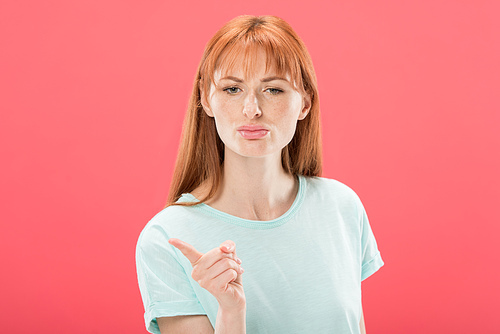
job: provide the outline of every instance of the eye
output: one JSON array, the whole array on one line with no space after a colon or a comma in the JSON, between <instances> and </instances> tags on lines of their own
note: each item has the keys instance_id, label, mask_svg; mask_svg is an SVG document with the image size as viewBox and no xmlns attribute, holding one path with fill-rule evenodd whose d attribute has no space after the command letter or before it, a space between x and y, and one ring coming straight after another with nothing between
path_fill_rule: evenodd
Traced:
<instances>
[{"instance_id":1,"label":"eye","mask_svg":"<svg viewBox=\"0 0 500 334\"><path fill-rule=\"evenodd\" d=\"M274 88L268 88L267 90L266 88L266 92L268 90L273 95L277 95L283 92L282 90Z\"/></svg>"},{"instance_id":2,"label":"eye","mask_svg":"<svg viewBox=\"0 0 500 334\"><path fill-rule=\"evenodd\" d=\"M229 87L222 90L225 91L230 95L233 95L237 93L239 89L238 87Z\"/></svg>"}]
</instances>

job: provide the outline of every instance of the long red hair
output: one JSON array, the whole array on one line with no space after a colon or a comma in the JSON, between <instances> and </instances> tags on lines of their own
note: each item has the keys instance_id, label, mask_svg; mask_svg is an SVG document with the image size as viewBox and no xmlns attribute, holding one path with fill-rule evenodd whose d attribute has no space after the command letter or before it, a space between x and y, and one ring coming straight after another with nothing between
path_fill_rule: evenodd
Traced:
<instances>
[{"instance_id":1,"label":"long red hair","mask_svg":"<svg viewBox=\"0 0 500 334\"><path fill-rule=\"evenodd\" d=\"M275 16L255 16L245 15L234 18L222 27L207 44L197 71L189 104L183 125L181 140L166 207L173 205L189 206L199 204L198 202L185 202L175 203L183 193L189 193L206 180L211 188L205 198L199 198L200 202L204 202L216 195L222 176L222 170L224 159L224 145L217 133L214 118L208 116L203 109L201 102L201 88L207 97L210 85L215 84L214 74L217 69L225 73L232 69L238 56L245 55L245 74L251 73L254 68L257 51L262 47L267 54L266 71L273 64L278 75L289 75L296 89L310 95L311 107L307 116L298 122L294 136L290 142L282 151L282 166L287 173L295 175L314 176L321 176L322 168L322 153L319 103L316 77L311 58L304 44L288 23Z\"/></svg>"}]
</instances>

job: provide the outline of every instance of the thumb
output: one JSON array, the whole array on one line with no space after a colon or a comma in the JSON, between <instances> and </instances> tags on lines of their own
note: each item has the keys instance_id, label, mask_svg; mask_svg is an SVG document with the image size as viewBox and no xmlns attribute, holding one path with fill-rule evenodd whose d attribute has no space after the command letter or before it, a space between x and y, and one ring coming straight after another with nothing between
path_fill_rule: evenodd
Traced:
<instances>
[{"instance_id":1,"label":"thumb","mask_svg":"<svg viewBox=\"0 0 500 334\"><path fill-rule=\"evenodd\" d=\"M185 242L175 238L169 238L169 243L181 251L184 256L190 261L193 266L204 254L199 252L191 245Z\"/></svg>"}]
</instances>

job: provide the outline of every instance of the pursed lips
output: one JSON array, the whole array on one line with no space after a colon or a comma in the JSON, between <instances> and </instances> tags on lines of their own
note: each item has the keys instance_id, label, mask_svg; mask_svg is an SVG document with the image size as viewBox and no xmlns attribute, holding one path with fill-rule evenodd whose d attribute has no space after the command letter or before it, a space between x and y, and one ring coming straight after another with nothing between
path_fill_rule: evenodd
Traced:
<instances>
[{"instance_id":1,"label":"pursed lips","mask_svg":"<svg viewBox=\"0 0 500 334\"><path fill-rule=\"evenodd\" d=\"M256 126L246 125L248 126L243 126L238 128L237 130L243 138L248 139L258 139L263 137L266 136L269 131L269 130L261 126Z\"/></svg>"},{"instance_id":2,"label":"pursed lips","mask_svg":"<svg viewBox=\"0 0 500 334\"><path fill-rule=\"evenodd\" d=\"M269 130L262 126L258 125L244 125L246 126L242 126L236 129L239 131L269 131Z\"/></svg>"}]
</instances>

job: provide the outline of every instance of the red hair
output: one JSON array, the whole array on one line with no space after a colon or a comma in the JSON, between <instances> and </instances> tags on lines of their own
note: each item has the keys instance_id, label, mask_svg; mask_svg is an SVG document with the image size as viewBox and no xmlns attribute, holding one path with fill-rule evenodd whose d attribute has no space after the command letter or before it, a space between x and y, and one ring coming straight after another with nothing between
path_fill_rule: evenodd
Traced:
<instances>
[{"instance_id":1,"label":"red hair","mask_svg":"<svg viewBox=\"0 0 500 334\"><path fill-rule=\"evenodd\" d=\"M215 196L221 180L224 157L224 145L217 133L214 119L206 114L201 104L202 88L204 96L208 96L210 85L215 84L214 77L215 70L220 70L222 74L232 70L239 55L245 55L244 72L246 76L254 70L257 51L264 48L266 55L266 72L272 64L278 75L289 76L296 89L309 95L311 99L311 107L307 116L298 122L294 136L290 142L282 151L282 166L287 173L295 175L300 174L306 176L320 176L322 171L322 160L320 112L316 77L311 58L304 44L288 23L275 16L255 16L245 15L234 18L222 27L207 44L196 74L192 93L184 122L179 149L166 207L174 204L188 206L199 204L198 202L189 202L175 203L183 193L191 192L206 180L211 184L209 193L199 201L204 202Z\"/></svg>"}]
</instances>

